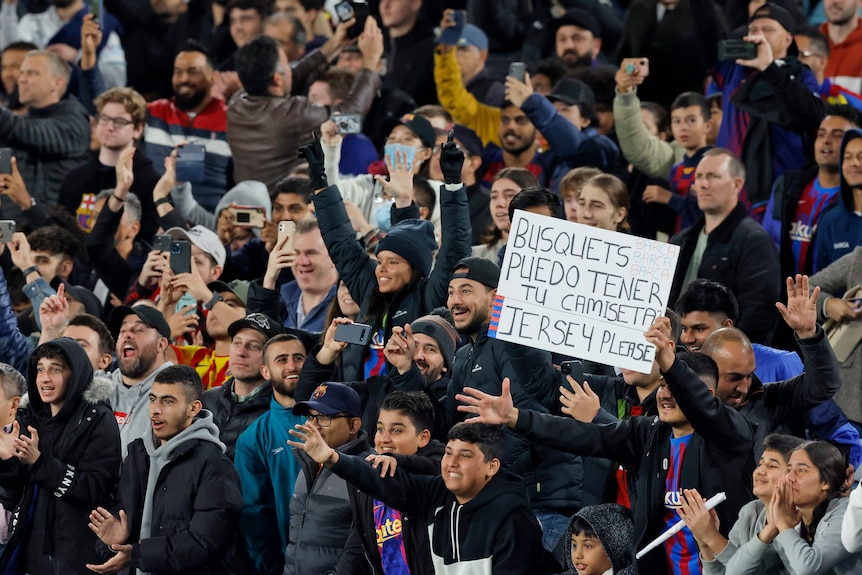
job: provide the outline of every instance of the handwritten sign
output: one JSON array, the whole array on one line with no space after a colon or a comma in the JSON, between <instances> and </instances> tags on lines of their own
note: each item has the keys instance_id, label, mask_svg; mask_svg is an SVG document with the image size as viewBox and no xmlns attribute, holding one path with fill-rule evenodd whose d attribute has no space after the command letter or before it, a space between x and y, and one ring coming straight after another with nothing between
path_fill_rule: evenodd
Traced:
<instances>
[{"instance_id":1,"label":"handwritten sign","mask_svg":"<svg viewBox=\"0 0 862 575\"><path fill-rule=\"evenodd\" d=\"M511 227L488 336L645 373L651 372L655 349L642 335L656 318L664 315L678 256L678 246L517 210Z\"/></svg>"}]
</instances>

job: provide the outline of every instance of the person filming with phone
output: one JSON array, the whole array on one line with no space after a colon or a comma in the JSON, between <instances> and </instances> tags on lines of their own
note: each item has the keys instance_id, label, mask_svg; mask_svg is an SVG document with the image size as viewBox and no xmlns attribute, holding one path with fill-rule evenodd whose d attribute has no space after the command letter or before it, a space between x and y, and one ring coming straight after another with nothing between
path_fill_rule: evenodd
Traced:
<instances>
[{"instance_id":1,"label":"person filming with phone","mask_svg":"<svg viewBox=\"0 0 862 575\"><path fill-rule=\"evenodd\" d=\"M766 3L755 10L749 19L748 34L742 40L722 40L724 33L714 14L714 4L707 0L690 0L695 37L699 38L713 77L721 91L723 115L715 147L727 148L744 163L747 175L745 183L746 196L744 201L754 219L761 221L769 199L772 183L785 172L803 165L807 159L807 136L816 132L825 113L825 104L819 96L819 88L814 73L798 60L798 50L792 35L797 27L789 11L773 3ZM764 155L763 150L771 150L770 156Z\"/></svg>"}]
</instances>

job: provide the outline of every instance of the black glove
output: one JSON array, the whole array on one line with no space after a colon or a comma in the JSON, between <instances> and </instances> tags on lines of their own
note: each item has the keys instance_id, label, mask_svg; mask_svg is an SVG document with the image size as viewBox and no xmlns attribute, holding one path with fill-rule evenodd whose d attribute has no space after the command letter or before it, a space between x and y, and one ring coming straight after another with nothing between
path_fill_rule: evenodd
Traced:
<instances>
[{"instance_id":1,"label":"black glove","mask_svg":"<svg viewBox=\"0 0 862 575\"><path fill-rule=\"evenodd\" d=\"M313 143L311 144L298 148L298 157L303 158L308 162L308 171L312 187L315 191L321 189L328 187L327 179L325 173L324 162L324 154L317 133L313 133Z\"/></svg>"},{"instance_id":2,"label":"black glove","mask_svg":"<svg viewBox=\"0 0 862 575\"><path fill-rule=\"evenodd\" d=\"M454 184L461 183L461 173L464 160L464 155L454 142L454 130L450 130L447 142L443 144L440 159L441 170L444 175L444 180L446 184Z\"/></svg>"}]
</instances>

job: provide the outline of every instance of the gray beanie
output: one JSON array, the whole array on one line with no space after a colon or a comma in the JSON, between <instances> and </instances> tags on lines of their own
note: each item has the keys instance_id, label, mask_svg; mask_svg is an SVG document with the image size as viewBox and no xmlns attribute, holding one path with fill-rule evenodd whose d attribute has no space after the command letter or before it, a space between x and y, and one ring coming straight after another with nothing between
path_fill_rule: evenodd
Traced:
<instances>
[{"instance_id":1,"label":"gray beanie","mask_svg":"<svg viewBox=\"0 0 862 575\"><path fill-rule=\"evenodd\" d=\"M233 202L239 206L258 207L264 208L266 220L271 220L272 216L272 205L268 190L265 184L259 181L251 180L245 180L237 184L226 193L220 200L217 205L214 213L217 220L222 210L229 207ZM259 230L255 228L255 234L259 236Z\"/></svg>"},{"instance_id":2,"label":"gray beanie","mask_svg":"<svg viewBox=\"0 0 862 575\"><path fill-rule=\"evenodd\" d=\"M445 366L451 370L454 356L458 340L458 335L453 325L443 317L434 314L430 314L419 318L410 323L413 333L421 333L434 339L437 343L444 358Z\"/></svg>"}]
</instances>

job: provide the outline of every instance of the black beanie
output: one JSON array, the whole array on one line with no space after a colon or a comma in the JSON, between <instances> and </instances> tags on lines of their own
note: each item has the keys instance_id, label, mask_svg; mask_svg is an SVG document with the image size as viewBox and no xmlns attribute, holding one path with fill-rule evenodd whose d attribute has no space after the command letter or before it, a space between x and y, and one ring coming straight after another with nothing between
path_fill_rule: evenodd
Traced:
<instances>
[{"instance_id":1,"label":"black beanie","mask_svg":"<svg viewBox=\"0 0 862 575\"><path fill-rule=\"evenodd\" d=\"M403 258L415 269L420 271L423 277L428 277L431 270L433 252L438 248L434 235L434 226L429 220L409 219L400 222L389 230L386 236L379 241L375 251L375 255L384 250L393 252Z\"/></svg>"}]
</instances>

